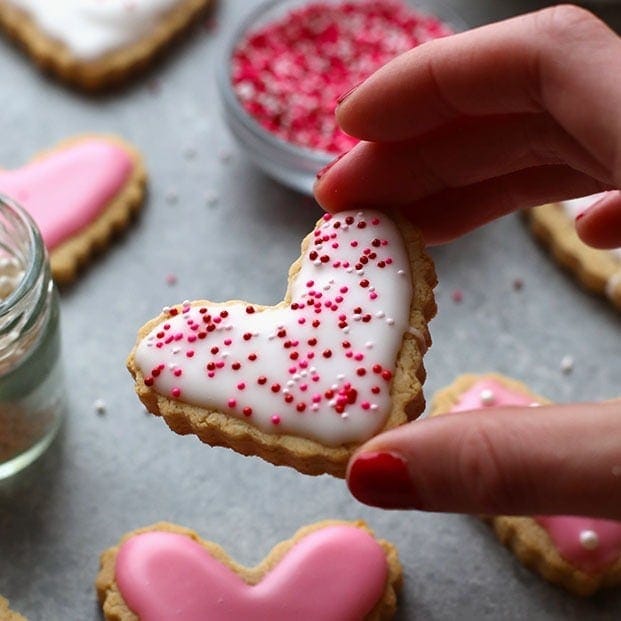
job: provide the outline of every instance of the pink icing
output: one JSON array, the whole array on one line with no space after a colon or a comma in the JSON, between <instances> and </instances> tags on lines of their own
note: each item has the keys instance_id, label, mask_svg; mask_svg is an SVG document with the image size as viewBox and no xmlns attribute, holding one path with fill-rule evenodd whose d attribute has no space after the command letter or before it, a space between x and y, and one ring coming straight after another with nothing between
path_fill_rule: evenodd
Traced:
<instances>
[{"instance_id":1,"label":"pink icing","mask_svg":"<svg viewBox=\"0 0 621 621\"><path fill-rule=\"evenodd\" d=\"M246 619L257 621L359 621L369 613L382 596L388 575L387 561L383 550L370 534L355 526L333 525L313 532L297 542L271 571L256 585L248 585L237 574L210 555L204 547L185 535L166 532L149 532L132 537L121 546L116 563L116 580L125 603L143 621L170 621L174 619L189 621L235 621Z\"/></svg>"},{"instance_id":2,"label":"pink icing","mask_svg":"<svg viewBox=\"0 0 621 621\"><path fill-rule=\"evenodd\" d=\"M579 570L589 574L596 574L604 571L621 558L621 522L577 516L534 516L533 519L546 530L561 556ZM496 406L524 406L533 404L533 396L508 388L495 379L482 379L461 395L458 402L451 411L456 412Z\"/></svg>"},{"instance_id":3,"label":"pink icing","mask_svg":"<svg viewBox=\"0 0 621 621\"><path fill-rule=\"evenodd\" d=\"M88 138L59 149L16 170L0 172L0 193L7 195L27 210L38 225L47 248L51 250L82 229L98 217L108 203L122 188L132 172L133 162L127 151L116 143L98 138Z\"/></svg>"}]
</instances>

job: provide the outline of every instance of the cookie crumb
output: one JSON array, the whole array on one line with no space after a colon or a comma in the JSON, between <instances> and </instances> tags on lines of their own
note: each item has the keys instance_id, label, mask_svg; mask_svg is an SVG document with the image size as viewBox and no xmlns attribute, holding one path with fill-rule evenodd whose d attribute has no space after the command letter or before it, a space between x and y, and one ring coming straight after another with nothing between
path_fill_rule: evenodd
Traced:
<instances>
[{"instance_id":1,"label":"cookie crumb","mask_svg":"<svg viewBox=\"0 0 621 621\"><path fill-rule=\"evenodd\" d=\"M515 278L513 281L512 286L514 291L520 291L524 288L524 283L523 279L519 278Z\"/></svg>"},{"instance_id":2,"label":"cookie crumb","mask_svg":"<svg viewBox=\"0 0 621 621\"><path fill-rule=\"evenodd\" d=\"M463 300L463 292L459 289L455 289L451 294L451 298L454 303L458 304L462 302Z\"/></svg>"}]
</instances>

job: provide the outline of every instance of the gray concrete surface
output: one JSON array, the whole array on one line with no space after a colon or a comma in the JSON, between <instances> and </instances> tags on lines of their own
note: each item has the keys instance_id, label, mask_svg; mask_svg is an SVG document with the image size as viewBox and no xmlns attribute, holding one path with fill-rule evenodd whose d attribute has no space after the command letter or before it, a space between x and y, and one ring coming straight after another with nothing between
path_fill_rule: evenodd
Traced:
<instances>
[{"instance_id":1,"label":"gray concrete surface","mask_svg":"<svg viewBox=\"0 0 621 621\"><path fill-rule=\"evenodd\" d=\"M123 91L99 98L81 96L41 76L14 47L0 40L0 72L3 93L0 116L0 166L12 167L69 135L89 131L117 131L143 150L151 177L148 202L139 220L62 294L64 354L70 389L70 409L62 432L46 455L26 472L0 485L0 593L32 621L85 621L101 619L93 587L100 551L116 542L124 532L163 519L189 526L225 547L240 563L255 564L277 542L307 523L326 518L362 518L397 545L406 571L398 619L430 621L519 619L598 620L621 618L621 592L609 590L587 601L568 596L523 568L477 519L463 516L381 511L363 507L350 497L341 481L328 477L312 478L225 450L206 447L195 438L175 436L160 419L144 414L123 364L139 326L166 304L201 297L217 300L240 298L267 304L280 300L289 263L297 257L299 243L321 211L312 201L275 184L253 168L231 139L218 114L214 70L219 43L250 2L230 0L218 7L216 30L197 29L155 69ZM441 283L437 291L439 312L431 327L435 343L426 359L428 396L464 371L498 370L528 382L534 390L560 401L608 398L620 394L621 318L607 303L584 292L534 243L519 216L510 216L433 253ZM452 5L473 26L537 7L537 2L453 0ZM619 5L601 4L601 13L618 28L621 24ZM562 374L559 361L567 354L576 360L572 374ZM459 287L464 302L455 305L450 294ZM106 412L95 413L95 400L105 399ZM515 277L525 281L521 292L512 290ZM176 275L176 285L167 284L168 274Z\"/></svg>"}]
</instances>

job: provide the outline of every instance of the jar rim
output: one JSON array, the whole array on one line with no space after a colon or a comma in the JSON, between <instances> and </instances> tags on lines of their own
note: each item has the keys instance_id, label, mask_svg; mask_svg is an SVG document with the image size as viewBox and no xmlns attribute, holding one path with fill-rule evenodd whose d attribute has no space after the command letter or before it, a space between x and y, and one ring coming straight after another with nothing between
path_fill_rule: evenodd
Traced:
<instances>
[{"instance_id":1,"label":"jar rim","mask_svg":"<svg viewBox=\"0 0 621 621\"><path fill-rule=\"evenodd\" d=\"M7 297L0 301L0 315L4 314L7 310L15 306L35 285L44 267L47 255L43 240L38 227L31 215L20 205L8 196L0 194L0 211L4 212L5 208L22 226L27 234L28 252L27 261L23 266L24 274L16 287Z\"/></svg>"}]
</instances>

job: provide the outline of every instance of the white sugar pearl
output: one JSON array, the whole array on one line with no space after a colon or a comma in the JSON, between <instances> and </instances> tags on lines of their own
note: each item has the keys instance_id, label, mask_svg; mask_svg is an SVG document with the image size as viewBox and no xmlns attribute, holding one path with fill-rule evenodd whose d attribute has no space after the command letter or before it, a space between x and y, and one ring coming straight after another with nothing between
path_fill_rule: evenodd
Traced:
<instances>
[{"instance_id":1,"label":"white sugar pearl","mask_svg":"<svg viewBox=\"0 0 621 621\"><path fill-rule=\"evenodd\" d=\"M579 536L580 542L583 547L588 550L595 550L599 544L599 540L598 536L596 532L592 530L585 530L581 531Z\"/></svg>"},{"instance_id":2,"label":"white sugar pearl","mask_svg":"<svg viewBox=\"0 0 621 621\"><path fill-rule=\"evenodd\" d=\"M488 389L483 389L480 394L480 400L483 405L489 406L495 404L495 396L492 390Z\"/></svg>"}]
</instances>

